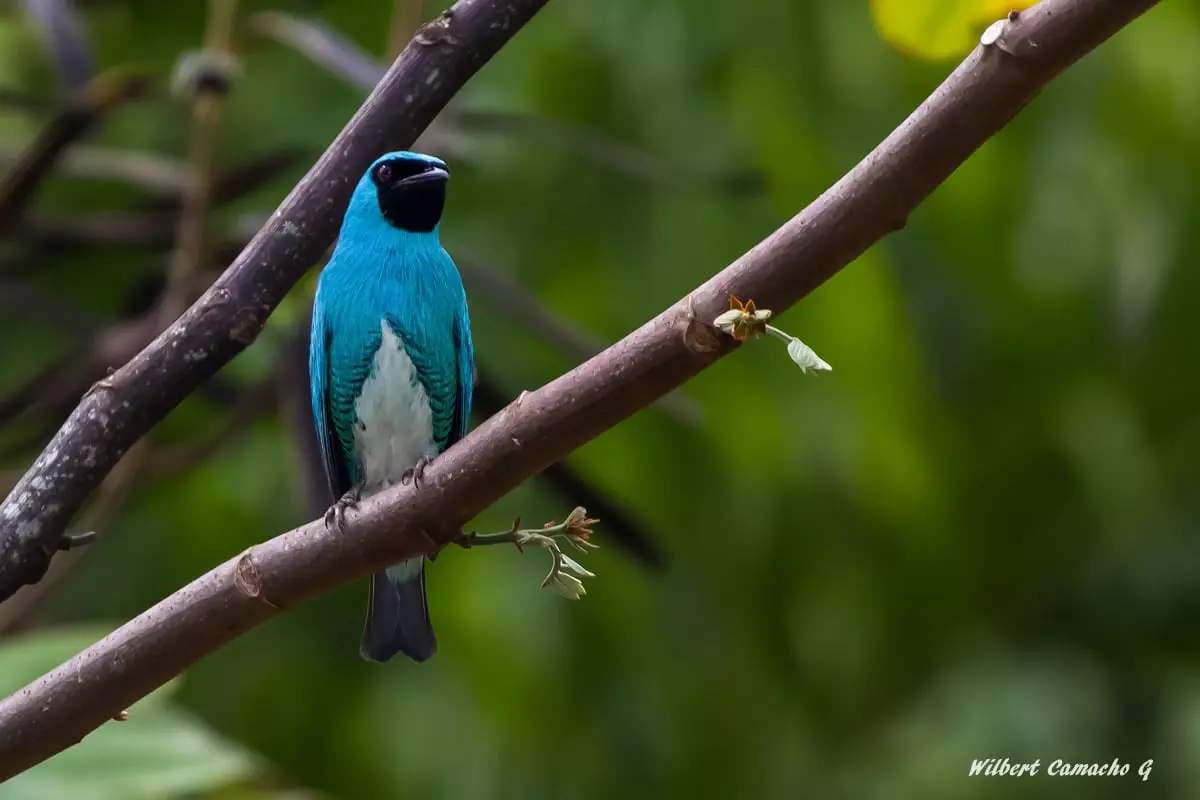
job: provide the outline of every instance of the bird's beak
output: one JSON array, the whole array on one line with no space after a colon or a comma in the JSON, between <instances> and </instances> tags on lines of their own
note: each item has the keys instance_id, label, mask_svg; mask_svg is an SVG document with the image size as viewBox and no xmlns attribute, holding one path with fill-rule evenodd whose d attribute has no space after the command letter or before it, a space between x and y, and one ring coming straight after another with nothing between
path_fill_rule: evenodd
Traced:
<instances>
[{"instance_id":1,"label":"bird's beak","mask_svg":"<svg viewBox=\"0 0 1200 800\"><path fill-rule=\"evenodd\" d=\"M439 167L430 167L424 171L415 175L405 178L398 183L402 186L408 186L438 181L448 181L449 177L448 171Z\"/></svg>"}]
</instances>

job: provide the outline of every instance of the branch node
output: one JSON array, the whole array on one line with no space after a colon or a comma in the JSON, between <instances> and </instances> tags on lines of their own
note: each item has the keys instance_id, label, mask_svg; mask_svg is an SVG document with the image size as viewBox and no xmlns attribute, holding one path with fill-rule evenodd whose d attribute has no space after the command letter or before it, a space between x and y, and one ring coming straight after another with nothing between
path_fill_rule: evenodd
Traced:
<instances>
[{"instance_id":1,"label":"branch node","mask_svg":"<svg viewBox=\"0 0 1200 800\"><path fill-rule=\"evenodd\" d=\"M224 95L228 93L234 81L241 73L241 65L232 54L217 50L202 50L185 53L176 64L171 79L171 91L181 98L195 98L205 94Z\"/></svg>"},{"instance_id":2,"label":"branch node","mask_svg":"<svg viewBox=\"0 0 1200 800\"><path fill-rule=\"evenodd\" d=\"M727 346L713 326L700 322L695 309L693 295L688 295L682 302L678 310L681 340L689 351L701 355L705 355L720 352Z\"/></svg>"},{"instance_id":3,"label":"branch node","mask_svg":"<svg viewBox=\"0 0 1200 800\"><path fill-rule=\"evenodd\" d=\"M272 609L278 610L280 608L262 595L262 583L261 574L254 561L252 551L248 550L239 557L234 572L234 586L245 596L259 600Z\"/></svg>"},{"instance_id":4,"label":"branch node","mask_svg":"<svg viewBox=\"0 0 1200 800\"><path fill-rule=\"evenodd\" d=\"M453 9L447 9L437 18L420 27L414 36L413 41L419 45L426 46L432 46L444 42L453 46L461 46L462 42L450 34L450 23L453 18Z\"/></svg>"},{"instance_id":5,"label":"branch node","mask_svg":"<svg viewBox=\"0 0 1200 800\"><path fill-rule=\"evenodd\" d=\"M112 367L106 367L107 376L96 381L88 388L84 395L85 398L102 391L107 392L111 392L115 390L116 386L112 378L115 371Z\"/></svg>"},{"instance_id":6,"label":"branch node","mask_svg":"<svg viewBox=\"0 0 1200 800\"><path fill-rule=\"evenodd\" d=\"M1017 11L1010 11L1008 15L990 24L980 36L980 45L986 48L994 47L1007 54L1017 58L1031 57L1039 46L1032 39L1013 35L1021 17Z\"/></svg>"},{"instance_id":7,"label":"branch node","mask_svg":"<svg viewBox=\"0 0 1200 800\"><path fill-rule=\"evenodd\" d=\"M264 325L264 319L257 309L249 308L244 308L235 313L230 330L230 338L239 343L246 345L253 343L261 332ZM263 310L269 312L269 307Z\"/></svg>"}]
</instances>

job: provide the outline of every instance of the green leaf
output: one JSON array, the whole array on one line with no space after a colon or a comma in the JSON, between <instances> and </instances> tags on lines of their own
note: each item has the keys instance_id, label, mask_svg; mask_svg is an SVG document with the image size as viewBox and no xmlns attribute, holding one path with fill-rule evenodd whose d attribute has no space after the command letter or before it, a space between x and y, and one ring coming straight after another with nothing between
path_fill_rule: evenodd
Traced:
<instances>
[{"instance_id":1,"label":"green leaf","mask_svg":"<svg viewBox=\"0 0 1200 800\"><path fill-rule=\"evenodd\" d=\"M249 779L261 771L259 762L243 748L214 734L190 714L163 703L179 682L174 680L130 708L127 721L106 723L75 746L5 783L3 794L4 800L56 800L67 797L77 800L146 800L208 791ZM40 631L6 640L0 646L0 691L12 693L105 635L109 628L91 625Z\"/></svg>"},{"instance_id":2,"label":"green leaf","mask_svg":"<svg viewBox=\"0 0 1200 800\"><path fill-rule=\"evenodd\" d=\"M831 371L831 366L817 355L813 350L797 338L792 338L787 347L788 356L805 372L814 371Z\"/></svg>"}]
</instances>

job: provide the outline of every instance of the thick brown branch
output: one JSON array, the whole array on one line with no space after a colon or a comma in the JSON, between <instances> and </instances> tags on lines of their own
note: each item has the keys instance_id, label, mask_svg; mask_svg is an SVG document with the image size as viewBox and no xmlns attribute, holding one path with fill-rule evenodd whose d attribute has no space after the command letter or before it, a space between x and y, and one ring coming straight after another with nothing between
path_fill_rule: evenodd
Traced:
<instances>
[{"instance_id":1,"label":"thick brown branch","mask_svg":"<svg viewBox=\"0 0 1200 800\"><path fill-rule=\"evenodd\" d=\"M549 0L461 0L438 19L421 28L348 125L220 279L185 314L137 356L86 396L0 507L0 601L10 596L21 585L37 581L44 573L68 521L121 455L194 389L256 338L272 309L333 240L340 215L359 176L380 152L407 146L465 82Z\"/></svg>"},{"instance_id":2,"label":"thick brown branch","mask_svg":"<svg viewBox=\"0 0 1200 800\"><path fill-rule=\"evenodd\" d=\"M1157 0L1046 0L1010 24L997 45L978 48L901 126L832 188L784 226L694 292L598 356L538 390L522 396L436 460L426 473L423 488L397 487L363 501L347 518L344 531L329 531L319 519L252 548L196 580L47 675L0 703L0 781L71 745L195 661L279 612L382 567L416 555L426 547L420 529L447 531L480 511L512 488L733 350L732 341L706 323L726 308L730 292L779 311L786 309L903 222L909 212L990 136L1000 129L1046 82L1154 4Z\"/></svg>"}]
</instances>

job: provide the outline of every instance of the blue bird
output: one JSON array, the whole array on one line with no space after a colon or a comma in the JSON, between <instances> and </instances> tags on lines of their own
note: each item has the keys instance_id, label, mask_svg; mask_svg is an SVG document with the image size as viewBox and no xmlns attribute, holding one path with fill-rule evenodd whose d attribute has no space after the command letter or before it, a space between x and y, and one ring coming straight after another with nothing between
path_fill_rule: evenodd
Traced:
<instances>
[{"instance_id":1,"label":"blue bird","mask_svg":"<svg viewBox=\"0 0 1200 800\"><path fill-rule=\"evenodd\" d=\"M376 159L354 190L333 255L320 276L313 311L309 364L312 405L327 478L335 503L326 519L340 521L343 508L398 482L419 481L425 465L467 433L474 377L473 350L466 297L457 267L439 242L438 231L449 173L441 159L410 152L393 152ZM437 648L426 601L423 557L416 557L372 576L367 616L359 651L365 659L382 662L401 652L420 663L433 655Z\"/></svg>"}]
</instances>

